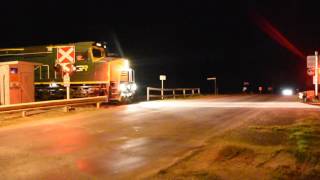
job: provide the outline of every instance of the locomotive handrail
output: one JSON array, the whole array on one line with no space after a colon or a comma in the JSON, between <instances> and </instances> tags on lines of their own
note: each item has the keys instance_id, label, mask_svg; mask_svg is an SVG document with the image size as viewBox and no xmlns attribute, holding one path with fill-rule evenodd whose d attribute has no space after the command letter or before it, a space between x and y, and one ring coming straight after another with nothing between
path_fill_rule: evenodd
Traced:
<instances>
[{"instance_id":1,"label":"locomotive handrail","mask_svg":"<svg viewBox=\"0 0 320 180\"><path fill-rule=\"evenodd\" d=\"M168 98L172 97L175 98L179 96L187 97L185 96L189 95L195 95L195 92L197 92L196 94L200 95L200 88L182 88L168 89L164 89L151 87L147 87L147 101L149 101L151 97L152 98L159 98L163 99L164 98ZM149 93L152 91L158 91L162 92L161 95L156 95ZM172 92L172 94L166 95L165 96L163 92L165 92L168 91ZM182 94L176 94L176 91L182 91ZM188 90L190 92L191 90L191 94L188 94Z\"/></svg>"},{"instance_id":2,"label":"locomotive handrail","mask_svg":"<svg viewBox=\"0 0 320 180\"><path fill-rule=\"evenodd\" d=\"M108 96L96 96L98 97L93 97L81 98L66 100L67 99L61 100L55 100L36 102L26 103L7 105L0 105L0 114L6 113L21 112L22 112L22 116L25 117L27 111L37 110L42 109L48 109L60 107L64 107L64 111L68 111L70 107L80 105L92 104L96 104L97 108L100 108L100 104L103 102L107 102L107 100Z\"/></svg>"}]
</instances>

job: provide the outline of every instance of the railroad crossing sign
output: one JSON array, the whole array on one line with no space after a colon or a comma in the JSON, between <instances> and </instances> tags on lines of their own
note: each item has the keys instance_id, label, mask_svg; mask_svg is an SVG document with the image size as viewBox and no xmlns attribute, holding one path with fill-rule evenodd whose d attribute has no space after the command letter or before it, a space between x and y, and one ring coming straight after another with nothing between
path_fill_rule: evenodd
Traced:
<instances>
[{"instance_id":1,"label":"railroad crossing sign","mask_svg":"<svg viewBox=\"0 0 320 180\"><path fill-rule=\"evenodd\" d=\"M74 70L74 66L73 66L75 62L75 47L73 46L65 46L57 48L57 58L58 64L62 65L61 66L63 71L69 73L73 71Z\"/></svg>"},{"instance_id":2,"label":"railroad crossing sign","mask_svg":"<svg viewBox=\"0 0 320 180\"><path fill-rule=\"evenodd\" d=\"M307 68L315 68L315 57L317 57L313 55L311 56L307 56Z\"/></svg>"},{"instance_id":3,"label":"railroad crossing sign","mask_svg":"<svg viewBox=\"0 0 320 180\"><path fill-rule=\"evenodd\" d=\"M316 79L314 75L313 78L313 84L316 84ZM320 82L320 75L318 78L318 85Z\"/></svg>"},{"instance_id":4,"label":"railroad crossing sign","mask_svg":"<svg viewBox=\"0 0 320 180\"><path fill-rule=\"evenodd\" d=\"M315 94L315 98L318 99L318 92L319 76L319 56L317 51L315 51L315 54L311 56L307 56L307 68L310 69L314 69L313 83L315 86L315 91L314 89ZM311 74L313 73L308 71L308 72L306 73Z\"/></svg>"}]
</instances>

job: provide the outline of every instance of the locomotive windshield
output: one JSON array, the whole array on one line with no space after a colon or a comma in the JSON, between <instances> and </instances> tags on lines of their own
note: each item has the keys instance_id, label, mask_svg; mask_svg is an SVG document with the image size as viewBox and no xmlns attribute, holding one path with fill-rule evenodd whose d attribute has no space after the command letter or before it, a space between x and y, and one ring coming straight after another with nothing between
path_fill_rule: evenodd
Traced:
<instances>
[{"instance_id":1,"label":"locomotive windshield","mask_svg":"<svg viewBox=\"0 0 320 180\"><path fill-rule=\"evenodd\" d=\"M129 71L122 71L120 77L120 82L129 82Z\"/></svg>"},{"instance_id":2,"label":"locomotive windshield","mask_svg":"<svg viewBox=\"0 0 320 180\"><path fill-rule=\"evenodd\" d=\"M104 56L104 53L102 49L94 48L93 47L92 52L93 56L96 58L100 58Z\"/></svg>"}]
</instances>

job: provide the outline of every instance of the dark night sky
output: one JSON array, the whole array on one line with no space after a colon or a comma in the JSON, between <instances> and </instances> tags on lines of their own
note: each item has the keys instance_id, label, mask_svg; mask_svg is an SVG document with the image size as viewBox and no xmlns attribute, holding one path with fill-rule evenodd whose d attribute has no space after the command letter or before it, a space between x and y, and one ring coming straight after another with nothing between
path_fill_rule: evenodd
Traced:
<instances>
[{"instance_id":1,"label":"dark night sky","mask_svg":"<svg viewBox=\"0 0 320 180\"><path fill-rule=\"evenodd\" d=\"M306 55L311 54L315 49L320 47L320 39L319 6L310 1L297 0L283 1L237 1L194 1L190 2L176 1L167 2L163 1L120 1L78 1L74 2L50 1L41 3L34 1L14 2L16 1L2 2L0 7L1 23L0 47L10 47L90 40L105 40L115 49L115 36L119 41L125 56L132 60L132 64L136 71L138 84L142 87L147 85L156 86L160 85L158 74L167 74L167 80L166 85L172 87L201 87L204 91L209 90L209 84L206 80L206 76L213 75L217 76L220 90L224 92L241 91L242 81L249 81L253 86L264 85L271 85L278 87L289 85L299 88L305 88L311 81L306 82L306 76L305 61L277 43L267 35L253 22L250 14L257 13L264 17L281 32L294 45Z\"/></svg>"}]
</instances>

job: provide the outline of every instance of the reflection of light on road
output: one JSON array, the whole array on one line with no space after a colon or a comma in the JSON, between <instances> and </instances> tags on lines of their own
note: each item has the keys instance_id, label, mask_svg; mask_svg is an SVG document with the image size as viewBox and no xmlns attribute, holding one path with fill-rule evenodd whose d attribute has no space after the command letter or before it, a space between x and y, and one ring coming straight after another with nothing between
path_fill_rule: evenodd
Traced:
<instances>
[{"instance_id":1,"label":"reflection of light on road","mask_svg":"<svg viewBox=\"0 0 320 180\"><path fill-rule=\"evenodd\" d=\"M141 109L137 104L133 104L131 105L126 106L125 112L132 113L142 110Z\"/></svg>"},{"instance_id":2,"label":"reflection of light on road","mask_svg":"<svg viewBox=\"0 0 320 180\"><path fill-rule=\"evenodd\" d=\"M146 138L138 138L136 139L132 139L125 142L121 147L123 149L137 148L137 147L145 145L148 141L148 139Z\"/></svg>"},{"instance_id":3,"label":"reflection of light on road","mask_svg":"<svg viewBox=\"0 0 320 180\"><path fill-rule=\"evenodd\" d=\"M75 163L76 167L82 172L88 173L94 175L106 173L110 170L114 173L119 173L137 168L143 166L146 162L145 158L140 154L147 150L145 145L149 142L149 138L137 138L135 139L130 139L125 141L124 144L120 145L118 150L111 154L107 154L97 157L99 158L80 159L76 160ZM128 138L123 138L126 139Z\"/></svg>"},{"instance_id":4,"label":"reflection of light on road","mask_svg":"<svg viewBox=\"0 0 320 180\"><path fill-rule=\"evenodd\" d=\"M88 141L88 137L86 133L81 129L77 128L73 128L62 126L60 126L56 125L58 126L53 126L47 127L50 129L46 129L44 135L42 135L41 139L42 139L48 143L49 143L49 147L46 147L45 151L50 153L51 154L64 154L73 152L79 150L84 147L87 143Z\"/></svg>"},{"instance_id":5,"label":"reflection of light on road","mask_svg":"<svg viewBox=\"0 0 320 180\"><path fill-rule=\"evenodd\" d=\"M89 161L85 159L80 159L76 161L76 165L79 170L83 172L86 172L91 174L95 172L95 170L93 164Z\"/></svg>"},{"instance_id":6,"label":"reflection of light on road","mask_svg":"<svg viewBox=\"0 0 320 180\"><path fill-rule=\"evenodd\" d=\"M114 172L118 172L125 171L129 170L134 169L143 165L146 162L144 162L142 157L136 156L125 156L118 160L117 162L113 163L113 166Z\"/></svg>"},{"instance_id":7,"label":"reflection of light on road","mask_svg":"<svg viewBox=\"0 0 320 180\"><path fill-rule=\"evenodd\" d=\"M140 167L146 163L145 158L140 154L146 151L147 146L146 145L149 141L149 139L147 138L142 137L142 138L131 139L126 141L123 145L120 146L121 151L120 149L121 155L120 153L118 157L111 165L114 173L122 172ZM131 153L134 152L134 154Z\"/></svg>"},{"instance_id":8,"label":"reflection of light on road","mask_svg":"<svg viewBox=\"0 0 320 180\"><path fill-rule=\"evenodd\" d=\"M154 102L145 102L138 104L140 107L153 109L166 108L211 108L209 107L216 108L308 108L306 109L315 108L319 108L318 106L314 106L297 102L215 102L208 102L186 101L156 101Z\"/></svg>"},{"instance_id":9,"label":"reflection of light on road","mask_svg":"<svg viewBox=\"0 0 320 180\"><path fill-rule=\"evenodd\" d=\"M145 107L153 109L156 109L166 107L164 106L169 105L174 106L175 102L162 102L156 101L158 102L151 102L143 103L141 104L144 108Z\"/></svg>"}]
</instances>

